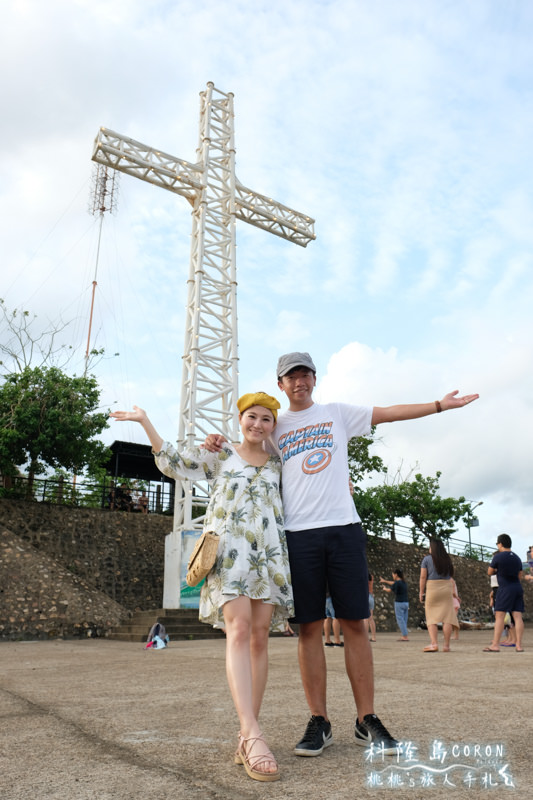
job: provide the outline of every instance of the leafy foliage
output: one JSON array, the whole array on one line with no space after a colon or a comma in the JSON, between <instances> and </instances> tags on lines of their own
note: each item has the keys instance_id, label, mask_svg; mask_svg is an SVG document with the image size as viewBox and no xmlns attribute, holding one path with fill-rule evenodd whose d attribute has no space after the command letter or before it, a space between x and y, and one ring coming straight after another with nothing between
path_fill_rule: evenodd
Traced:
<instances>
[{"instance_id":1,"label":"leafy foliage","mask_svg":"<svg viewBox=\"0 0 533 800\"><path fill-rule=\"evenodd\" d=\"M427 537L436 537L447 540L456 530L456 523L464 516L466 509L464 497L456 498L443 498L439 493L439 480L442 472L437 472L435 477L425 477L420 474L415 475L415 480L405 485L406 503L409 510L408 515L412 521L415 530L419 531Z\"/></svg>"},{"instance_id":2,"label":"leafy foliage","mask_svg":"<svg viewBox=\"0 0 533 800\"><path fill-rule=\"evenodd\" d=\"M399 474L388 481L387 470L381 458L370 453L370 448L374 441L374 436L370 437L356 437L349 442L348 449L350 476L354 486L354 501L366 529L374 535L395 537L395 520L406 518L411 519L413 540L416 544L420 538L436 536L447 540L456 530L456 523L461 519L466 522L469 507L464 498L445 498L440 495L439 488L440 471L433 477L425 477L419 473L415 475L413 480L404 480ZM373 473L385 474L385 480L381 485L362 488L361 481Z\"/></svg>"},{"instance_id":3,"label":"leafy foliage","mask_svg":"<svg viewBox=\"0 0 533 800\"><path fill-rule=\"evenodd\" d=\"M107 413L96 413L100 392L94 376L80 377L69 377L56 367L25 367L21 372L7 375L0 389L0 469L4 475L16 474L16 466L27 465L30 476L44 472L46 467L57 468L78 472L85 467L96 468L109 457L109 451L102 442L92 439L107 427Z\"/></svg>"},{"instance_id":4,"label":"leafy foliage","mask_svg":"<svg viewBox=\"0 0 533 800\"><path fill-rule=\"evenodd\" d=\"M370 454L370 448L374 442L375 436L376 426L373 426L371 436L367 437L362 436L352 438L348 443L348 460L350 476L354 487L358 487L363 478L372 473L386 473L387 471L382 459L379 456Z\"/></svg>"}]
</instances>

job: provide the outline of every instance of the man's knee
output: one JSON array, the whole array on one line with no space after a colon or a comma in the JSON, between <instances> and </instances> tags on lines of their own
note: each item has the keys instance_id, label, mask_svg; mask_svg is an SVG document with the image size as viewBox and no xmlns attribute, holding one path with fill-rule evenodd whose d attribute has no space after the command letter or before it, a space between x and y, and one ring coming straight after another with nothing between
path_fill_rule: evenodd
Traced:
<instances>
[{"instance_id":1,"label":"man's knee","mask_svg":"<svg viewBox=\"0 0 533 800\"><path fill-rule=\"evenodd\" d=\"M367 620L352 620L340 619L339 621L345 636L348 635L359 636L364 635L366 638L367 632Z\"/></svg>"},{"instance_id":2,"label":"man's knee","mask_svg":"<svg viewBox=\"0 0 533 800\"><path fill-rule=\"evenodd\" d=\"M323 637L322 636L324 622L323 618L312 622L300 623L299 626L299 638L305 640L311 640Z\"/></svg>"}]
</instances>

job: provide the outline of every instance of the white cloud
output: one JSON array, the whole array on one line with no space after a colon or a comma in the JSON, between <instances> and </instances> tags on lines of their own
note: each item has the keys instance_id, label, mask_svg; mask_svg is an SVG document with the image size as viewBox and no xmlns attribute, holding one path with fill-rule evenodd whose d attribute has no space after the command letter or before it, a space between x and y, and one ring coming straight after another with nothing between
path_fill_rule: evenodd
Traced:
<instances>
[{"instance_id":1,"label":"white cloud","mask_svg":"<svg viewBox=\"0 0 533 800\"><path fill-rule=\"evenodd\" d=\"M530 375L533 295L531 272L533 160L531 154L533 52L530 41L533 6L513 3L502 12L498 3L384 2L297 0L286 3L197 0L146 3L142 0L9 0L3 4L3 46L0 50L0 87L4 110L0 154L0 224L5 268L0 293L10 307L22 305L45 318L76 318L73 341L84 350L98 229L87 213L92 143L100 124L193 162L198 141L198 94L209 80L235 95L237 175L244 184L316 218L317 240L304 249L240 223L237 230L240 377L242 389L259 382L266 391L276 391L274 369L279 352L309 349L319 367L320 395L381 404L428 399L449 389L479 390L483 398L466 412L387 428L386 453L442 471L448 490L484 500L483 513L499 526L507 514L516 531L525 529L531 517L527 481L531 470L529 420L533 395ZM94 329L96 341L121 356L99 367L107 401L144 403L167 431L177 416L192 209L184 199L123 175L117 216L104 224Z\"/></svg>"}]
</instances>

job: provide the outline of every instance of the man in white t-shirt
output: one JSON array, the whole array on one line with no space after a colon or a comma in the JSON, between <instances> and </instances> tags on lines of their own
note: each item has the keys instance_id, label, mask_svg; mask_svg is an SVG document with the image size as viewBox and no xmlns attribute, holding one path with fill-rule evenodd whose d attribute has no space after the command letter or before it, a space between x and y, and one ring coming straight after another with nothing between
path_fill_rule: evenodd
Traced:
<instances>
[{"instance_id":1,"label":"man in white t-shirt","mask_svg":"<svg viewBox=\"0 0 533 800\"><path fill-rule=\"evenodd\" d=\"M475 394L459 398L456 392L449 393L441 401L385 407L370 407L333 403L320 405L313 402L312 396L316 381L316 368L309 354L296 352L281 356L278 361L278 386L289 399L289 410L280 415L269 446L282 459L282 495L295 605L295 622L299 623L299 663L304 691L312 715L303 737L293 752L300 756L319 756L333 741L326 703L326 665L322 637L326 592L328 585L335 611L343 629L346 667L357 709L355 728L355 743L368 747L373 744L378 753L396 755L398 744L375 714L373 704L374 690L372 653L367 633L368 605L368 577L365 536L349 488L347 444L352 437L369 435L372 426L380 423L414 419L467 405L479 396ZM212 433L206 440L207 449L218 450L224 441L223 437Z\"/></svg>"},{"instance_id":2,"label":"man in white t-shirt","mask_svg":"<svg viewBox=\"0 0 533 800\"><path fill-rule=\"evenodd\" d=\"M464 406L478 398L477 394L457 398L458 392L449 393L441 401L385 407L368 407L334 403L322 405L313 402L312 396L316 381L316 368L309 354L296 352L280 356L278 363L278 386L289 399L289 410L280 415L270 445L282 458L282 488L285 522L296 611L294 621L299 623L299 662L303 686L312 716L303 737L294 750L297 756L317 756L333 742L326 704L326 663L321 638L327 585L344 635L346 667L357 709L355 728L355 742L368 748L372 743L382 754L396 754L398 744L374 713L373 700L374 693L372 652L367 633L368 603L368 573L365 548L365 536L349 488L347 444L353 436L368 436L374 424L413 419Z\"/></svg>"}]
</instances>

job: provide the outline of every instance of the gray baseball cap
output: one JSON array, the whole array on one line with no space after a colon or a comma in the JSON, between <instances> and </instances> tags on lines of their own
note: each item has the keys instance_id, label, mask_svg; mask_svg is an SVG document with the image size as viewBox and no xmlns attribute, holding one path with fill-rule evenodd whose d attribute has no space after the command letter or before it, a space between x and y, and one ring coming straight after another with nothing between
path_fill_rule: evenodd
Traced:
<instances>
[{"instance_id":1,"label":"gray baseball cap","mask_svg":"<svg viewBox=\"0 0 533 800\"><path fill-rule=\"evenodd\" d=\"M277 368L277 376L281 378L293 369L297 367L301 367L312 370L316 374L316 368L308 352L293 352L279 357Z\"/></svg>"}]
</instances>

